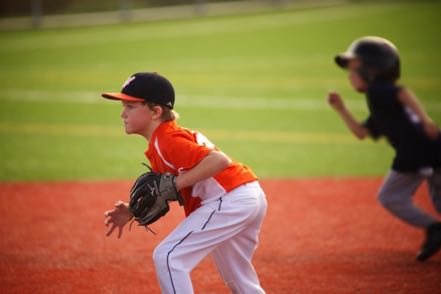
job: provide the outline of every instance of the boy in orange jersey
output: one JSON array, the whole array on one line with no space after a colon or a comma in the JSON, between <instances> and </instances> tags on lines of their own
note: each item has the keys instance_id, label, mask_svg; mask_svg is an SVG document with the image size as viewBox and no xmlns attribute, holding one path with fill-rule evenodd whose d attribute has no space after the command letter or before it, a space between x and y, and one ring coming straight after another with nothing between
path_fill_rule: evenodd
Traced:
<instances>
[{"instance_id":1,"label":"boy in orange jersey","mask_svg":"<svg viewBox=\"0 0 441 294\"><path fill-rule=\"evenodd\" d=\"M194 293L189 273L206 255L211 254L222 277L233 293L264 293L251 261L258 242L258 236L267 206L265 196L253 172L247 167L232 160L213 145L208 139L198 132L183 128L176 123L176 114L173 110L175 95L172 84L165 78L156 73L143 72L134 74L124 83L121 93L103 93L103 98L121 100L123 108L121 115L127 134L137 134L143 136L148 142L148 150L144 153L150 162L153 171L160 173L170 172L176 177L175 186L184 199L184 208L186 217L157 247L152 254L162 293ZM113 209L105 212L105 225L111 225L108 236L117 228L119 232L118 237L122 236L123 228L132 218L126 202L118 201Z\"/></svg>"}]
</instances>

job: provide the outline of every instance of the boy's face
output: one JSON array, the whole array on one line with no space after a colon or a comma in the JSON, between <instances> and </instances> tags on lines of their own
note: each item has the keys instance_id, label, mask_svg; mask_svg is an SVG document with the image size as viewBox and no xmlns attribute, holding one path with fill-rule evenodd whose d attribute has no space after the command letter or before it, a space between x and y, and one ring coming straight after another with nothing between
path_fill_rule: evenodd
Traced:
<instances>
[{"instance_id":1,"label":"boy's face","mask_svg":"<svg viewBox=\"0 0 441 294\"><path fill-rule=\"evenodd\" d=\"M121 116L124 122L126 134L135 134L144 135L148 132L154 113L148 106L148 105L142 102L128 102L122 101L123 111L121 112Z\"/></svg>"},{"instance_id":2,"label":"boy's face","mask_svg":"<svg viewBox=\"0 0 441 294\"><path fill-rule=\"evenodd\" d=\"M362 78L359 72L359 68L361 64L361 61L357 59L353 59L349 61L348 66L348 70L349 78L350 82L354 89L360 92L365 92L367 89L367 84Z\"/></svg>"}]
</instances>

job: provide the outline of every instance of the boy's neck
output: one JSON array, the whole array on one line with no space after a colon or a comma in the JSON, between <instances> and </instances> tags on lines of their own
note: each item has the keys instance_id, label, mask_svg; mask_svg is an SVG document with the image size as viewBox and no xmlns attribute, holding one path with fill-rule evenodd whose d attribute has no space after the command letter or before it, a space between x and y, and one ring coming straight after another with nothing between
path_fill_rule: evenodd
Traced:
<instances>
[{"instance_id":1,"label":"boy's neck","mask_svg":"<svg viewBox=\"0 0 441 294\"><path fill-rule=\"evenodd\" d=\"M152 121L151 125L149 126L148 130L147 130L145 135L143 135L149 143L151 140L152 136L154 132L163 122L164 121L158 120L154 120L156 121Z\"/></svg>"}]
</instances>

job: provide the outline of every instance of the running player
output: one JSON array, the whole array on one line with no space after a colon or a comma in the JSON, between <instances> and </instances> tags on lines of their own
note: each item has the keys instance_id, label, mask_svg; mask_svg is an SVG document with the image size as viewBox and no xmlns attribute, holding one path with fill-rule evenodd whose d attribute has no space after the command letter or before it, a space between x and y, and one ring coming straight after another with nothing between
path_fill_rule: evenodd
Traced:
<instances>
[{"instance_id":1,"label":"running player","mask_svg":"<svg viewBox=\"0 0 441 294\"><path fill-rule=\"evenodd\" d=\"M331 92L328 97L329 103L337 112L354 135L360 139L370 136L376 139L382 136L386 137L396 153L391 169L382 186L379 193L379 202L392 214L410 225L426 230L426 239L417 255L418 260L423 261L435 254L441 247L441 222L426 212L416 207L412 202L412 198L417 188L423 181L427 180L432 201L437 212L441 214L441 138L439 129L426 113L416 97L408 88L395 84L400 76L400 61L397 49L391 42L383 38L375 37L363 37L353 42L346 52L336 56L335 61L339 66L348 70L350 81L355 90L366 93L370 116L363 122L358 122L348 110L339 94Z\"/></svg>"}]
</instances>

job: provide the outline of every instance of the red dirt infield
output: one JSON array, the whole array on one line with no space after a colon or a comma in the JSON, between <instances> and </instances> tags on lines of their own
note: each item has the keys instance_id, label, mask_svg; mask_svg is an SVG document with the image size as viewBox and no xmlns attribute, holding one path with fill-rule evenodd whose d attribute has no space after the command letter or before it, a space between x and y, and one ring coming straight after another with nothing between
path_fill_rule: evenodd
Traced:
<instances>
[{"instance_id":1,"label":"red dirt infield","mask_svg":"<svg viewBox=\"0 0 441 294\"><path fill-rule=\"evenodd\" d=\"M260 244L253 260L266 293L441 293L441 252L425 263L415 262L415 254L423 241L423 232L404 224L391 216L377 203L376 193L381 183L381 178L349 179L327 179L261 180L269 202L269 208L260 237ZM106 230L103 212L111 208L116 200L125 200L131 185L128 181L107 182L0 183L0 293L160 293L151 257L152 251L159 242L184 216L179 206L173 205L170 213L152 226L156 236L139 227L133 226L130 232L126 231L121 239L105 236ZM211 260L207 258L191 273L196 293L228 293ZM417 204L435 214L428 200L426 187L420 187L416 197Z\"/></svg>"}]
</instances>

